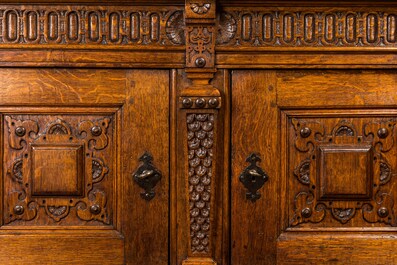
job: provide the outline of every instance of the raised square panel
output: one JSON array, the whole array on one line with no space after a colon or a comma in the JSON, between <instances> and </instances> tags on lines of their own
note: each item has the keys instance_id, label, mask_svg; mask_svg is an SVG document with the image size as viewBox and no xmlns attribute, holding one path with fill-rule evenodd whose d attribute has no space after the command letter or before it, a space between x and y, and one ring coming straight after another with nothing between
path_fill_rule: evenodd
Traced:
<instances>
[{"instance_id":1,"label":"raised square panel","mask_svg":"<svg viewBox=\"0 0 397 265\"><path fill-rule=\"evenodd\" d=\"M82 196L84 193L83 187L84 177L84 149L82 145L62 145L58 146L38 145L32 145L32 196Z\"/></svg>"},{"instance_id":2,"label":"raised square panel","mask_svg":"<svg viewBox=\"0 0 397 265\"><path fill-rule=\"evenodd\" d=\"M319 188L319 199L344 200L371 199L373 171L373 154L371 146L352 146L328 145L326 146L319 146L318 150L319 154L318 178Z\"/></svg>"}]
</instances>

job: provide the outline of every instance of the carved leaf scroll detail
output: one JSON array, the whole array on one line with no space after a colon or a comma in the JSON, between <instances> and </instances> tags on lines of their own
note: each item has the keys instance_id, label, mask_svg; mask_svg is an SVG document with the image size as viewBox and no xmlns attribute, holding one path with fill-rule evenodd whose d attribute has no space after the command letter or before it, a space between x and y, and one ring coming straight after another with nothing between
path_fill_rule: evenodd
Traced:
<instances>
[{"instance_id":1,"label":"carved leaf scroll detail","mask_svg":"<svg viewBox=\"0 0 397 265\"><path fill-rule=\"evenodd\" d=\"M301 223L306 222L319 223L324 219L326 215L325 206L322 204L316 204L313 193L307 192L301 192L296 195L295 200L295 215L291 221L291 225L295 226Z\"/></svg>"},{"instance_id":2,"label":"carved leaf scroll detail","mask_svg":"<svg viewBox=\"0 0 397 265\"><path fill-rule=\"evenodd\" d=\"M367 204L363 205L363 217L367 222L372 223L380 222L384 223L388 225L396 226L396 220L395 215L393 210L394 206L394 202L391 196L385 192L379 191L375 197L375 203L371 204Z\"/></svg>"},{"instance_id":3,"label":"carved leaf scroll detail","mask_svg":"<svg viewBox=\"0 0 397 265\"><path fill-rule=\"evenodd\" d=\"M34 219L37 215L38 210L38 206L36 202L30 202L26 195L27 194L23 191L15 191L8 194L8 206L11 211L5 218L5 223L7 224L16 220L20 220L29 221Z\"/></svg>"},{"instance_id":4,"label":"carved leaf scroll detail","mask_svg":"<svg viewBox=\"0 0 397 265\"><path fill-rule=\"evenodd\" d=\"M214 26L194 25L196 26L188 26L186 32L187 35L186 60L187 67L197 67L201 68L214 66L214 59L215 43L214 34L215 30Z\"/></svg>"},{"instance_id":5,"label":"carved leaf scroll detail","mask_svg":"<svg viewBox=\"0 0 397 265\"><path fill-rule=\"evenodd\" d=\"M25 144L36 137L39 129L37 121L29 120L20 120L14 119L9 116L5 116L5 120L7 124L8 128L9 135L8 142L11 148L19 150L23 149L25 146L21 143L25 143Z\"/></svg>"},{"instance_id":6,"label":"carved leaf scroll detail","mask_svg":"<svg viewBox=\"0 0 397 265\"><path fill-rule=\"evenodd\" d=\"M108 214L106 208L106 194L102 191L94 190L88 195L88 200L81 202L77 205L77 216L81 219L87 221L96 220L104 223L109 225L109 219Z\"/></svg>"},{"instance_id":7,"label":"carved leaf scroll detail","mask_svg":"<svg viewBox=\"0 0 397 265\"><path fill-rule=\"evenodd\" d=\"M93 122L94 121L84 121L79 124L79 136L80 134L83 139L86 139L88 149L103 150L108 144L108 137L106 133L110 122L110 118L106 118L104 119Z\"/></svg>"}]
</instances>

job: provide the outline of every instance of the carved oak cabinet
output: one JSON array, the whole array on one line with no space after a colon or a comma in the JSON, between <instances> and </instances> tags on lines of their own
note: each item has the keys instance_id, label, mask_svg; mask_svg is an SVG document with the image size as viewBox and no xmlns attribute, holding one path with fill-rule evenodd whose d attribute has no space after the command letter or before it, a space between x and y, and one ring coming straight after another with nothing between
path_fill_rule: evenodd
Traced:
<instances>
[{"instance_id":1,"label":"carved oak cabinet","mask_svg":"<svg viewBox=\"0 0 397 265\"><path fill-rule=\"evenodd\" d=\"M1 142L0 229L0 264L130 264L149 265L168 264L199 265L347 264L397 264L397 104L397 3L393 1L324 1L152 0L83 1L7 0L0 3L0 138Z\"/></svg>"}]
</instances>

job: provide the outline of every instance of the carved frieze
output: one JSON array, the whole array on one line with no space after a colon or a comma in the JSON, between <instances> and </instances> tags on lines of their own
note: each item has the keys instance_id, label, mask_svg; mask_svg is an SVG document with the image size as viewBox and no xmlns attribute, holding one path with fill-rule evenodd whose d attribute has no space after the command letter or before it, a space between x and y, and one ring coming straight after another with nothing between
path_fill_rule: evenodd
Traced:
<instances>
[{"instance_id":1,"label":"carved frieze","mask_svg":"<svg viewBox=\"0 0 397 265\"><path fill-rule=\"evenodd\" d=\"M37 45L41 46L70 44L86 46L147 46L158 47L165 46L172 47L185 45L185 28L186 30L186 48L189 53L189 67L196 67L196 58L203 58L207 65L212 65L215 44L220 47L295 47L395 47L397 43L397 13L390 9L340 8L281 8L257 8L253 10L242 8L226 7L217 15L214 1L188 1L186 9L175 7L113 6L90 6L68 5L62 6L42 5L39 10L36 6L0 6L0 45ZM197 20L192 23L184 18ZM209 18L215 21L209 23Z\"/></svg>"},{"instance_id":2,"label":"carved frieze","mask_svg":"<svg viewBox=\"0 0 397 265\"><path fill-rule=\"evenodd\" d=\"M8 166L7 176L10 181L6 181L5 193L6 208L4 214L4 224L10 224L18 220L27 222L36 219L45 219L44 213L54 221L59 222L67 218L72 212L77 215L64 223L82 224L83 221L97 221L104 224L110 224L109 211L106 192L101 183L109 171L109 165L112 161L105 161L109 156L105 154L110 141L108 130L111 120L110 116L93 119L76 121L71 118L73 125L65 119L38 116L34 119L25 118L21 119L10 116L5 116L5 120L8 137L6 144L7 157L5 162Z\"/></svg>"},{"instance_id":3,"label":"carved frieze","mask_svg":"<svg viewBox=\"0 0 397 265\"><path fill-rule=\"evenodd\" d=\"M41 5L39 9L35 6L0 6L0 44L19 44L24 45L31 44L44 46L49 45L61 45L72 44L81 45L112 46L116 45L125 46L174 46L183 44L184 38L180 32L169 35L171 31L183 30L180 23L183 22L183 14L181 10L175 7L159 8L116 6L63 6Z\"/></svg>"},{"instance_id":4,"label":"carved frieze","mask_svg":"<svg viewBox=\"0 0 397 265\"><path fill-rule=\"evenodd\" d=\"M249 10L243 10L240 8L226 8L221 17L219 24L224 26L220 28L218 40L218 46L249 47L366 47L384 47L389 46L393 47L397 45L397 33L396 29L397 17L397 12L393 12L389 10L378 10L374 9L368 10L357 10L353 8L347 9L309 8L302 9L296 8L284 8L282 9L272 8Z\"/></svg>"}]
</instances>

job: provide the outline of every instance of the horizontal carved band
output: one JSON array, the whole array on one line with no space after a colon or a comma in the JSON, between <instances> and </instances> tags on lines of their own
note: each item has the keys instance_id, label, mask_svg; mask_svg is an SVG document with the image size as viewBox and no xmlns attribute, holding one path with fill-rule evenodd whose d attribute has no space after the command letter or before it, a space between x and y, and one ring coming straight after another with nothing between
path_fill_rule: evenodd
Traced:
<instances>
[{"instance_id":1,"label":"horizontal carved band","mask_svg":"<svg viewBox=\"0 0 397 265\"><path fill-rule=\"evenodd\" d=\"M146 47L158 49L162 47L185 48L185 31L186 27L183 9L171 6L165 7L120 6L70 5L59 6L52 5L32 6L2 5L0 9L0 47L31 44L39 47L51 45L84 45L84 48L120 46L133 47ZM264 9L248 10L240 8L225 7L222 13L218 14L216 22L217 33L216 44L219 48L264 47L367 47L397 47L397 10L390 8L367 9L360 7L333 9L324 7L300 9L296 8Z\"/></svg>"},{"instance_id":2,"label":"horizontal carved band","mask_svg":"<svg viewBox=\"0 0 397 265\"><path fill-rule=\"evenodd\" d=\"M184 40L183 26L178 33L178 24L183 18L183 13L176 8L169 7L165 8L151 8L150 11L147 7L87 6L54 6L26 7L17 6L13 8L0 6L0 44L38 44L42 45L55 44L81 44L104 45L128 45L173 46L182 44Z\"/></svg>"},{"instance_id":3,"label":"horizontal carved band","mask_svg":"<svg viewBox=\"0 0 397 265\"><path fill-rule=\"evenodd\" d=\"M279 11L272 11L268 9L262 11L254 10L246 10L226 9L226 13L221 14L219 24L220 33L218 37L218 44L221 46L250 46L254 47L263 46L287 47L298 46L320 47L325 46L341 47L345 46L350 47L373 46L397 46L397 12L376 10L358 11L350 11L322 9L313 10L309 9L298 11L293 10Z\"/></svg>"}]
</instances>

